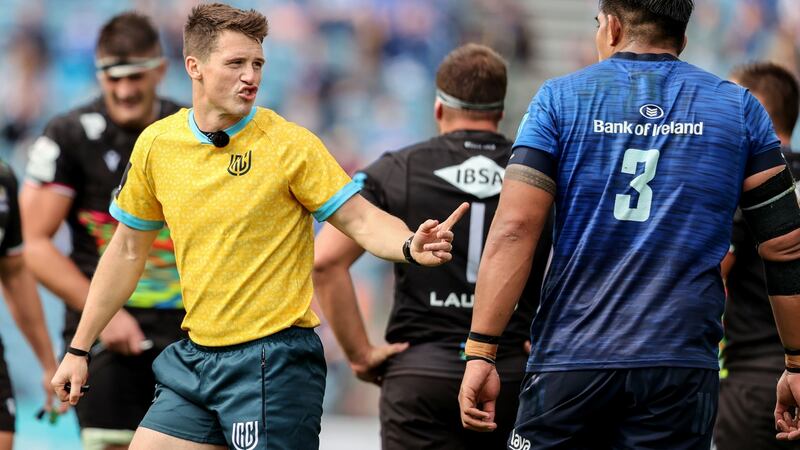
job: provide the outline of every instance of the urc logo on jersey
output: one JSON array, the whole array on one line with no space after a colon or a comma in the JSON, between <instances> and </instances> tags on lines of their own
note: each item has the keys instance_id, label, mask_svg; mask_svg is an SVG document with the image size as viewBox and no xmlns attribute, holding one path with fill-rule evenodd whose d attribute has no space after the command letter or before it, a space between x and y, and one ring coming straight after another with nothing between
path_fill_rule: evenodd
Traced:
<instances>
[{"instance_id":1,"label":"urc logo on jersey","mask_svg":"<svg viewBox=\"0 0 800 450\"><path fill-rule=\"evenodd\" d=\"M251 168L252 162L251 155L253 151L248 151L245 155L231 154L230 156L230 160L228 168L228 173L234 176L241 176L247 174Z\"/></svg>"}]
</instances>

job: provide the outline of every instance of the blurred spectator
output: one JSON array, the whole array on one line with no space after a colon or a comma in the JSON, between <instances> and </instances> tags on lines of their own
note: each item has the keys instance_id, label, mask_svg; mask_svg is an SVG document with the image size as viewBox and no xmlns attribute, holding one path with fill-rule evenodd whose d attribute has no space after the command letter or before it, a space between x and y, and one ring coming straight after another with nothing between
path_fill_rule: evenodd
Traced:
<instances>
[{"instance_id":1,"label":"blurred spectator","mask_svg":"<svg viewBox=\"0 0 800 450\"><path fill-rule=\"evenodd\" d=\"M37 132L35 128L41 121L48 90L46 75L49 64L49 50L42 30L35 27L27 27L18 29L8 42L0 87L0 100L4 108L0 112L0 137L6 142L8 151L3 154L3 159L19 164L18 157L10 149L17 148L20 143Z\"/></svg>"}]
</instances>

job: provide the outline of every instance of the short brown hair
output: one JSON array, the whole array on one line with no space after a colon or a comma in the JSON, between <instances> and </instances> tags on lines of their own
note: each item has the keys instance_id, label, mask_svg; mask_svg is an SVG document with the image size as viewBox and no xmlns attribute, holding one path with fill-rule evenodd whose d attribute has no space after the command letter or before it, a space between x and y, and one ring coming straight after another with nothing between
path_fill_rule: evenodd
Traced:
<instances>
[{"instance_id":1,"label":"short brown hair","mask_svg":"<svg viewBox=\"0 0 800 450\"><path fill-rule=\"evenodd\" d=\"M125 59L131 56L139 56L156 50L160 56L161 49L158 32L147 16L134 12L126 12L113 17L102 27L97 41L96 54L104 56L111 56Z\"/></svg>"},{"instance_id":2,"label":"short brown hair","mask_svg":"<svg viewBox=\"0 0 800 450\"><path fill-rule=\"evenodd\" d=\"M204 60L213 52L218 37L221 32L227 30L238 32L261 43L268 33L268 24L264 15L255 10L241 10L222 3L212 3L210 4L201 4L193 8L184 27L184 42L183 49L184 57L191 55Z\"/></svg>"},{"instance_id":3,"label":"short brown hair","mask_svg":"<svg viewBox=\"0 0 800 450\"><path fill-rule=\"evenodd\" d=\"M487 46L470 43L457 48L448 54L439 67L436 76L436 87L448 95L454 97L463 102L475 104L488 104L502 102L505 98L507 86L507 70L505 60L496 52ZM469 115L474 116L495 116L499 118L503 108L491 111L461 110Z\"/></svg>"},{"instance_id":4,"label":"short brown hair","mask_svg":"<svg viewBox=\"0 0 800 450\"><path fill-rule=\"evenodd\" d=\"M786 69L776 64L767 62L759 62L735 67L730 76L740 85L748 89L762 100L764 106L771 118L776 131L787 136L791 135L797 121L800 110L800 90L797 79Z\"/></svg>"}]
</instances>

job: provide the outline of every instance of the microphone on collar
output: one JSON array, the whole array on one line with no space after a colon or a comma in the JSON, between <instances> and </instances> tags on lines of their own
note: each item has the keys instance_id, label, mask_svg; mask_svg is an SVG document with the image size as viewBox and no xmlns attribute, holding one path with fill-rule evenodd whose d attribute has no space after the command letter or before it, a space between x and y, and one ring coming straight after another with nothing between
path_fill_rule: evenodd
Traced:
<instances>
[{"instance_id":1,"label":"microphone on collar","mask_svg":"<svg viewBox=\"0 0 800 450\"><path fill-rule=\"evenodd\" d=\"M203 132L208 138L214 146L219 148L227 146L230 142L230 138L228 134L224 131L218 131L214 132Z\"/></svg>"}]
</instances>

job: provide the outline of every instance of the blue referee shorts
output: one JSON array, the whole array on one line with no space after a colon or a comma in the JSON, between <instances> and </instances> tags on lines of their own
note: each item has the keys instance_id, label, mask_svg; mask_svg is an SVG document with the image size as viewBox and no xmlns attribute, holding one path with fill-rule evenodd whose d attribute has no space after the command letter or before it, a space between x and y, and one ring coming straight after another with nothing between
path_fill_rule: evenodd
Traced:
<instances>
[{"instance_id":1,"label":"blue referee shorts","mask_svg":"<svg viewBox=\"0 0 800 450\"><path fill-rule=\"evenodd\" d=\"M536 449L602 450L607 449L709 450L714 421L717 412L719 384L718 370L657 367L653 368L592 370L528 373L523 383L515 428L508 439L508 450Z\"/></svg>"},{"instance_id":2,"label":"blue referee shorts","mask_svg":"<svg viewBox=\"0 0 800 450\"><path fill-rule=\"evenodd\" d=\"M254 341L226 347L204 347L185 339L168 346L152 364L157 384L154 402L139 426L193 442L220 445L239 450L318 449L326 369L321 342L313 329L293 327Z\"/></svg>"}]
</instances>

